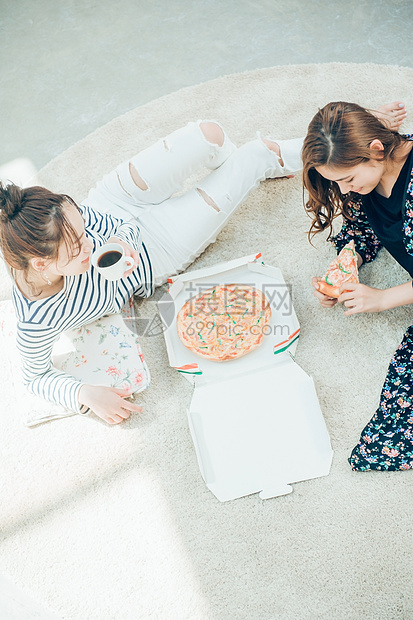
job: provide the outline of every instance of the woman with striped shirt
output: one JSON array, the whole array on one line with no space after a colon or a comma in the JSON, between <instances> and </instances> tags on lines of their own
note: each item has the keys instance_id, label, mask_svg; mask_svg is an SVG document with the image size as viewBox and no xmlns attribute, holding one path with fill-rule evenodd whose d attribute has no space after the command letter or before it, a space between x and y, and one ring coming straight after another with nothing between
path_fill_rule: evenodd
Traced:
<instances>
[{"instance_id":1,"label":"woman with striped shirt","mask_svg":"<svg viewBox=\"0 0 413 620\"><path fill-rule=\"evenodd\" d=\"M130 394L120 389L83 383L52 366L52 347L63 332L92 322L105 314L118 313L133 294L146 298L171 275L184 270L216 237L236 208L263 179L290 175L301 169L300 141L276 142L259 138L237 149L217 122L199 121L174 132L121 165L103 178L79 206L66 194L57 194L40 187L20 188L14 185L0 186L0 244L3 257L15 280L12 295L18 321L17 345L21 354L24 381L30 392L79 413L91 410L108 423L117 424L142 408L126 399ZM105 280L90 262L90 254L107 241L119 243L134 263L121 279L114 281ZM213 170L195 188L175 197L187 178L203 166Z\"/></svg>"}]
</instances>

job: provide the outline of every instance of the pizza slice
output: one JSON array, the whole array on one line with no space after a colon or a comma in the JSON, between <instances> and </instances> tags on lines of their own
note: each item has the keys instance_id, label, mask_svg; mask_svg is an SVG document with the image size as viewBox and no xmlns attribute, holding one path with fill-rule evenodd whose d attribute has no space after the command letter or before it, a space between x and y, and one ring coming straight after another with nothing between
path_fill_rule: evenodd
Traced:
<instances>
[{"instance_id":1,"label":"pizza slice","mask_svg":"<svg viewBox=\"0 0 413 620\"><path fill-rule=\"evenodd\" d=\"M338 298L340 286L345 282L357 283L359 282L357 262L357 257L355 249L354 240L353 240L345 246L338 255L331 263L326 273L319 282L319 291L328 296L334 298Z\"/></svg>"}]
</instances>

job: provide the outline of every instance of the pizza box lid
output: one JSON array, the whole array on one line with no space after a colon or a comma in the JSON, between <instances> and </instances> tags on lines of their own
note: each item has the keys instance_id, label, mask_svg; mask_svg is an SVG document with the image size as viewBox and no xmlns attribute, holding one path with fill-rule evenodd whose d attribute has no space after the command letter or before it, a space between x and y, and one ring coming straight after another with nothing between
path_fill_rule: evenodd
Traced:
<instances>
[{"instance_id":1,"label":"pizza box lid","mask_svg":"<svg viewBox=\"0 0 413 620\"><path fill-rule=\"evenodd\" d=\"M221 502L259 492L262 499L283 495L292 492L291 483L329 474L333 454L328 433L319 405L313 381L295 362L293 356L301 330L292 304L290 288L286 285L280 270L262 263L260 253L207 268L186 273L171 279L171 287L159 302L159 307L170 364L196 386L188 412L189 425L201 473L208 487ZM260 347L240 358L222 363L205 360L188 350L180 341L176 327L176 314L188 299L215 285L239 282L261 288L272 306L271 326Z\"/></svg>"},{"instance_id":2,"label":"pizza box lid","mask_svg":"<svg viewBox=\"0 0 413 620\"><path fill-rule=\"evenodd\" d=\"M188 420L200 470L207 486L220 501L226 501L258 492L261 500L287 494L292 491L291 483L329 475L333 453L328 432L319 405L313 381L288 355L281 364L268 366L251 375L231 378L210 384L196 386L188 412Z\"/></svg>"}]
</instances>

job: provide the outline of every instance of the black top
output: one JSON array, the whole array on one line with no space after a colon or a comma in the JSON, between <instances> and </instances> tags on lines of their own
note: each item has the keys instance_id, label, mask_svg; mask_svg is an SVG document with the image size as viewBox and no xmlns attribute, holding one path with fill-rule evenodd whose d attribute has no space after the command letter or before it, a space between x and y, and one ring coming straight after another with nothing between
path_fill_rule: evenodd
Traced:
<instances>
[{"instance_id":1,"label":"black top","mask_svg":"<svg viewBox=\"0 0 413 620\"><path fill-rule=\"evenodd\" d=\"M403 241L403 216L407 186L410 179L410 175L413 165L413 148L406 160L400 173L392 189L391 195L387 198L381 195L375 190L364 196L363 197L363 206L369 222L377 237L381 243L397 261L413 278L413 256L406 251Z\"/></svg>"}]
</instances>

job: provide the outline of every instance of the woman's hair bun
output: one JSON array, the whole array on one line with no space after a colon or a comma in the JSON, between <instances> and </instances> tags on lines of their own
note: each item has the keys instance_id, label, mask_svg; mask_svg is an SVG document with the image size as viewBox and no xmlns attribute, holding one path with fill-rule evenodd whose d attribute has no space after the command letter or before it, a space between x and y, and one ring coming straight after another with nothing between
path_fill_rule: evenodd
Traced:
<instances>
[{"instance_id":1,"label":"woman's hair bun","mask_svg":"<svg viewBox=\"0 0 413 620\"><path fill-rule=\"evenodd\" d=\"M21 188L11 183L7 185L1 182L0 183L0 216L4 219L11 219L19 213L22 207L23 192Z\"/></svg>"}]
</instances>

